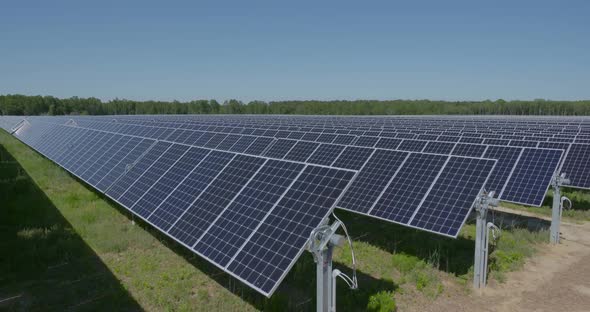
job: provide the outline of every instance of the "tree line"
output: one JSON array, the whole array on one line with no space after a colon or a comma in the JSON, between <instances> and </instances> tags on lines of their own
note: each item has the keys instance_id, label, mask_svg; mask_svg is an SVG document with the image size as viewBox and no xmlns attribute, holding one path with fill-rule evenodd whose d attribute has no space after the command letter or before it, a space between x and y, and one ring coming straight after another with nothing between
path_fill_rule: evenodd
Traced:
<instances>
[{"instance_id":1,"label":"tree line","mask_svg":"<svg viewBox=\"0 0 590 312\"><path fill-rule=\"evenodd\" d=\"M590 115L590 100L574 101L555 101L539 99L528 101L507 101L503 100L467 101L393 100L319 101L315 100L301 101L253 101L246 103L233 99L220 103L215 100L195 100L186 102L174 101L138 101L122 99L115 99L104 102L95 97L85 98L78 97L60 98L49 96L41 96L11 95L0 95L0 115L118 115L125 114L296 114L309 115L414 115L437 114L467 114L528 115Z\"/></svg>"}]
</instances>

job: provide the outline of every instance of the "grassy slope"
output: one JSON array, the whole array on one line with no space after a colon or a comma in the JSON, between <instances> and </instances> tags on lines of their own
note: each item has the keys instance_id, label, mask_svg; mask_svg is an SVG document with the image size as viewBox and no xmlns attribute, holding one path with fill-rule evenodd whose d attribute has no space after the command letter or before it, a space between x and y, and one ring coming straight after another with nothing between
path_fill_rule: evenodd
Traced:
<instances>
[{"instance_id":1,"label":"grassy slope","mask_svg":"<svg viewBox=\"0 0 590 312\"><path fill-rule=\"evenodd\" d=\"M234 311L261 310L314 310L315 282L315 267L311 255L304 253L275 295L269 300L251 290L144 224L133 225L125 210L103 198L59 168L4 132L0 131L0 144L15 157L23 169L17 183L0 184L1 195L0 224L3 230L0 243L9 247L3 250L0 259L0 297L4 298L14 294L26 294L16 304L47 308L49 301L56 310L74 306L84 309L113 308L160 310ZM342 310L364 310L371 295L381 291L395 291L399 302L407 304L419 298L429 300L444 290L443 284L468 289L473 259L473 225L466 225L457 240L447 238L344 212L337 211L353 236L358 262L360 290L351 292L339 281L338 307ZM518 268L527 256L531 255L538 243L547 240L547 232L533 233L523 230L505 232L492 254L490 263L494 276L501 277L501 272ZM350 274L351 260L349 249L345 247L335 252L335 266ZM0 182L3 175L14 175L19 169L0 167ZM22 299L28 296L36 299Z\"/></svg>"},{"instance_id":2,"label":"grassy slope","mask_svg":"<svg viewBox=\"0 0 590 312\"><path fill-rule=\"evenodd\" d=\"M81 304L91 309L124 307L132 310L140 307L150 310L192 310L213 311L254 310L252 306L222 286L206 273L214 270L204 263L196 268L183 253L176 253L140 226L133 225L125 214L65 172L4 132L0 130L0 143L18 162L30 177L21 177L19 183L2 184L2 234L0 242L3 246L0 264L0 294L4 297L14 294L34 299L20 300L19 307L47 308L47 303L57 302L49 307L59 310ZM105 276L106 283L92 286L100 275ZM69 292L55 300L54 295L63 292Z\"/></svg>"}]
</instances>

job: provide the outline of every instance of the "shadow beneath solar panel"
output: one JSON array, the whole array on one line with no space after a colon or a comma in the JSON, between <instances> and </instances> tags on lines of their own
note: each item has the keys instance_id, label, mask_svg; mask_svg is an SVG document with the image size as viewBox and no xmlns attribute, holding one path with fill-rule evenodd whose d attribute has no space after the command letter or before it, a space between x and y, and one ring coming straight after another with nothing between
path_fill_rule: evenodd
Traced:
<instances>
[{"instance_id":1,"label":"shadow beneath solar panel","mask_svg":"<svg viewBox=\"0 0 590 312\"><path fill-rule=\"evenodd\" d=\"M474 238L460 236L455 239L419 230L364 216L341 210L336 210L336 214L346 225L354 241L365 243L383 250L389 253L403 253L414 256L424 261L435 265L440 270L457 275L463 275L468 273L474 262Z\"/></svg>"},{"instance_id":2,"label":"shadow beneath solar panel","mask_svg":"<svg viewBox=\"0 0 590 312\"><path fill-rule=\"evenodd\" d=\"M60 311L73 309L80 310L125 310L130 311L141 310L140 306L122 286L104 263L73 229L71 225L15 159L4 147L0 144L0 310L12 311L51 310Z\"/></svg>"},{"instance_id":3,"label":"shadow beneath solar panel","mask_svg":"<svg viewBox=\"0 0 590 312\"><path fill-rule=\"evenodd\" d=\"M525 215L503 211L494 210L490 210L488 214L488 221L493 223L501 229L506 230L525 229L532 233L544 231L548 231L551 225L551 221L538 217L530 215ZM547 209L550 211L550 208Z\"/></svg>"}]
</instances>

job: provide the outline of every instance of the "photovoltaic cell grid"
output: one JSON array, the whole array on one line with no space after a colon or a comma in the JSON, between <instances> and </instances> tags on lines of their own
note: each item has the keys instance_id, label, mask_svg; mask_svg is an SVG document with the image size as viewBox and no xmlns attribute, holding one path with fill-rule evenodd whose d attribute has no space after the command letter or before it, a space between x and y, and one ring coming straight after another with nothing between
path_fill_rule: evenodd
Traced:
<instances>
[{"instance_id":1,"label":"photovoltaic cell grid","mask_svg":"<svg viewBox=\"0 0 590 312\"><path fill-rule=\"evenodd\" d=\"M514 169L512 175L519 178L514 179L510 179L505 188L500 195L500 197L515 203L538 202L542 202L552 178L555 172L555 168L550 164L558 163L563 151L559 150L544 150L544 155L535 154L529 149L525 149L520 157L521 160ZM539 188L531 189L530 184L541 184L546 186L543 188ZM522 189L528 190L524 193Z\"/></svg>"},{"instance_id":2,"label":"photovoltaic cell grid","mask_svg":"<svg viewBox=\"0 0 590 312\"><path fill-rule=\"evenodd\" d=\"M424 229L438 233L445 233L451 236L456 236L460 228L465 221L470 211L469 207L474 204L474 197L482 191L479 186L484 184L487 177L480 173L493 170L494 163L480 159L474 158L461 158L451 157L447 164L433 183L427 195L410 220L409 224L420 229ZM463 181L468 183L459 185L455 181Z\"/></svg>"}]
</instances>

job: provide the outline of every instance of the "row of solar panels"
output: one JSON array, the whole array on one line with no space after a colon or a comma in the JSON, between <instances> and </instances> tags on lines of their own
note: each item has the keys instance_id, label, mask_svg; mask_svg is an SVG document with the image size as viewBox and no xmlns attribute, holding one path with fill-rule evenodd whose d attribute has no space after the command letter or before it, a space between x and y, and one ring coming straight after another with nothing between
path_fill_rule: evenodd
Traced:
<instances>
[{"instance_id":1,"label":"row of solar panels","mask_svg":"<svg viewBox=\"0 0 590 312\"><path fill-rule=\"evenodd\" d=\"M119 124L123 125L131 121L138 122L142 125L161 126L176 128L191 128L195 130L204 130L222 133L245 134L313 141L322 143L351 144L359 146L385 148L404 150L447 154L453 151L458 155L496 158L483 152L487 145L531 147L562 149L563 151L561 172L565 172L572 182L571 187L586 189L590 189L590 145L585 139L583 144L571 144L567 142L541 142L501 139L485 139L468 136L433 136L423 135L416 139L399 136L393 138L378 132L363 132L359 135L336 133L332 131L325 132L317 132L312 129L308 132L291 130L264 130L268 128L263 124L254 129L250 128L211 126L205 126L193 123L155 123L150 117L142 116L136 116L132 119L116 119ZM542 198L535 197L535 201L510 198L503 198L504 200L538 206ZM90 127L97 126L92 122L113 122L111 118L92 118L88 120L77 120L82 123L86 123ZM501 149L504 150L512 150L513 154L516 149ZM495 188L500 193L500 186ZM436 143L430 141L437 141L445 143ZM462 144L449 144L451 143L464 143Z\"/></svg>"},{"instance_id":2,"label":"row of solar panels","mask_svg":"<svg viewBox=\"0 0 590 312\"><path fill-rule=\"evenodd\" d=\"M230 117L215 115L154 115L153 120L193 120L203 123L211 121L217 122L223 122L234 125L249 124L255 124L263 121L267 124L282 126L294 126L323 127L352 127L382 129L392 128L423 129L459 129L474 130L480 129L484 132L486 129L497 130L507 129L512 130L530 130L544 132L579 132L590 133L590 121L586 118L576 118L567 123L553 121L521 119L481 119L476 122L466 122L462 120L455 121L447 119L439 120L428 119L428 117L423 117L411 119L405 119L394 116L370 117L356 116L352 117L322 116L309 117L305 116L277 116L257 115L253 116L235 115ZM117 118L134 118L134 116L113 116Z\"/></svg>"},{"instance_id":3,"label":"row of solar panels","mask_svg":"<svg viewBox=\"0 0 590 312\"><path fill-rule=\"evenodd\" d=\"M352 140L359 136L364 136L383 137L414 140L420 140L482 144L551 148L559 148L567 150L568 147L561 143L575 143L580 144L586 144L590 143L590 139L575 138L569 138L564 135L555 138L527 137L512 135L504 135L490 134L486 135L470 133L464 133L453 135L448 133L440 134L420 134L374 131L354 131L347 129L330 129L312 128L308 129L294 128L289 128L284 130L270 129L267 125L261 124L256 128L233 127L227 126L202 125L193 123L192 128L196 130L217 128L217 132L252 134L278 137L299 138L304 135L309 136L316 136L321 135L322 142L327 142L340 143ZM169 127L174 128L184 126L180 124L170 122L164 123L156 123L150 120L124 119L120 119L119 122L146 125ZM90 122L94 120L102 121L109 120L109 118L86 118L80 122Z\"/></svg>"},{"instance_id":4,"label":"row of solar panels","mask_svg":"<svg viewBox=\"0 0 590 312\"><path fill-rule=\"evenodd\" d=\"M461 127L452 127L447 124L443 124L435 126L421 125L416 124L411 126L407 125L383 126L369 123L365 125L346 124L336 125L308 124L303 120L293 121L291 124L275 123L263 117L259 117L255 119L249 119L246 121L237 117L228 118L236 120L227 120L216 116L198 117L194 117L194 115L186 115L184 116L173 116L169 117L153 116L109 116L109 118L120 120L141 122L150 119L154 122L194 122L200 125L224 125L230 127L255 127L262 124L268 129L281 129L279 128L294 130L298 127L319 129L325 131L329 128L335 130L342 134L347 134L347 131L356 132L352 134L361 134L366 131L377 135L382 132L390 136L392 132L415 134L444 135L454 136L462 133L479 134L485 135L486 138L502 138L499 134L509 136L517 136L535 138L569 138L590 139L590 133L583 128L577 127L562 128L550 126L524 127L520 130L515 127L501 126L489 128L490 127L475 127L471 128Z\"/></svg>"},{"instance_id":5,"label":"row of solar panels","mask_svg":"<svg viewBox=\"0 0 590 312\"><path fill-rule=\"evenodd\" d=\"M167 141L242 153L298 161L303 161L316 164L338 166L358 171L363 164L364 155L370 155L376 148L404 152L414 152L494 159L498 160L498 164L493 171L486 185L486 190L495 191L500 199L511 202L537 206L541 205L553 174L556 170L563 150L469 144L370 137L350 137L335 144L333 134L326 140L324 135L313 133L298 136L299 140L272 137L268 136L278 132L258 134L237 134L218 132L133 125L129 125L119 122L84 122L84 118L77 118L78 126L118 133L163 139ZM373 202L375 198L363 199L366 194L363 189L352 195L349 201L346 196L339 206L345 209L364 212L368 203ZM372 185L366 189L381 190L387 185L387 180L373 180ZM396 218L389 221L400 222Z\"/></svg>"},{"instance_id":6,"label":"row of solar panels","mask_svg":"<svg viewBox=\"0 0 590 312\"><path fill-rule=\"evenodd\" d=\"M349 194L373 192L374 201L364 213L450 236L456 236L496 162L488 159L416 153L349 146L342 149L337 155L329 152L331 144L325 144L325 153L318 152L319 145L312 151L322 162L333 158L329 165L284 159L281 144L256 147L260 152L255 155L231 150L239 141L235 141L226 151L206 146L215 134L201 146L160 139L184 130L147 127L143 136L83 128L72 123L61 125L54 123L55 118L34 118L16 126L3 126L24 142L122 205L180 243L267 296L273 292L303 250L312 230L325 220L337 202L346 202L357 197ZM372 185L379 185L383 190L376 195ZM303 153L308 153L307 145L300 141ZM256 145L257 137L245 149Z\"/></svg>"},{"instance_id":7,"label":"row of solar panels","mask_svg":"<svg viewBox=\"0 0 590 312\"><path fill-rule=\"evenodd\" d=\"M590 143L590 135L568 134L561 134L553 132L543 133L517 134L513 132L501 131L490 131L486 133L476 132L469 132L442 130L441 131L411 130L392 130L388 131L379 129L352 129L348 127L342 128L303 127L297 126L282 126L278 127L262 123L251 125L234 125L223 123L198 123L191 121L200 128L205 129L211 127L216 127L257 131L264 130L330 134L339 135L368 136L398 138L428 140L450 141L452 142L460 140L464 137L474 140L491 140L498 140L508 142L501 145L505 145L510 141L523 141L523 144L536 144L536 142L559 142L570 143L574 142L587 144ZM186 122L157 122L148 120L144 120L120 118L115 120L119 122L133 124L162 126L163 127L179 127L179 124L186 124ZM105 121L105 118L91 118L91 120L101 121Z\"/></svg>"}]
</instances>

